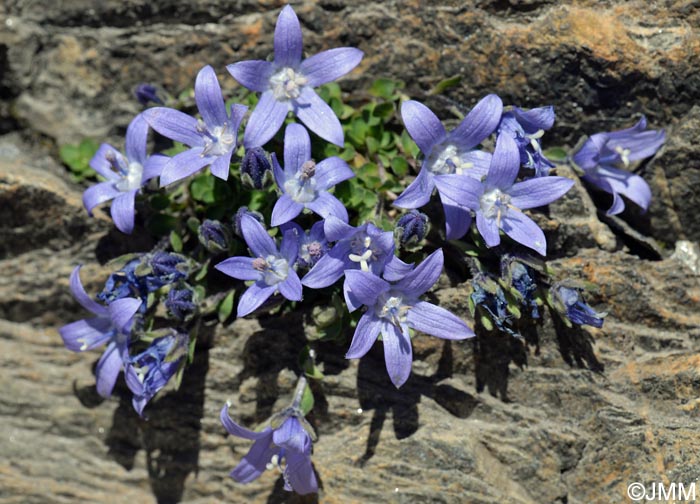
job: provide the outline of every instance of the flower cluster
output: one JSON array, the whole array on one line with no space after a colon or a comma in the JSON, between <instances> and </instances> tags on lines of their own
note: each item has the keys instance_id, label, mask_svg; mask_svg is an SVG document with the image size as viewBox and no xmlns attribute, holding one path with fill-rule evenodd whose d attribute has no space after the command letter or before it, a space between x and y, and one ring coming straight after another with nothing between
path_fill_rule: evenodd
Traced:
<instances>
[{"instance_id":1,"label":"flower cluster","mask_svg":"<svg viewBox=\"0 0 700 504\"><path fill-rule=\"evenodd\" d=\"M104 143L89 163L105 180L84 191L87 212L112 199L111 214L117 228L127 234L135 229L135 202L138 194L153 210L143 221L150 225L170 223L154 251L126 258L124 266L109 276L96 301L85 292L76 267L69 282L75 299L95 317L68 324L59 330L68 350L81 351L107 345L96 369L98 393L108 398L122 369L135 411L143 417L145 407L168 382L177 380L193 353L199 321L229 321L235 305L237 318L265 310L281 314L307 299L335 299L333 318L344 332L354 323L354 334L345 347L346 359L362 359L380 339L388 377L398 389L410 379L413 359L413 338L420 333L448 340L475 338L475 331L458 315L424 299L442 275L447 251L469 250L472 271L468 303L478 331L496 331L518 337L525 322L541 323L545 305L568 324L602 326L604 317L585 303L580 288L553 281L542 264L547 252L547 239L532 213L565 195L575 182L556 173L556 165L542 148L541 140L556 120L552 106L526 110L505 104L493 93L481 99L449 133L437 115L422 103L399 97L388 113L400 112L406 141L388 162L376 153L377 145L397 143L374 119L380 140L367 142L365 161L374 155L381 166L374 181L345 147L345 134L336 103L328 104L315 89L352 71L364 57L358 48L335 48L303 59L302 29L294 10L288 5L280 12L274 34L274 59L236 62L226 68L241 85L261 95L253 109L237 102L227 106L215 70L207 64L197 74L193 89L198 117L164 105L151 84L138 87L136 96L144 104L157 104L138 115L127 128L124 154ZM258 433L231 421L228 402L220 414L227 432L255 442L230 476L243 484L258 478L266 468L280 468L287 489L303 494L319 490L310 457L315 434L304 418L310 408L302 407L302 397L311 391L302 375L293 403ZM654 154L664 140L664 131L647 131L644 118L633 129L593 135L569 161L581 170L583 179L613 195L612 214L623 211L622 194L646 210L651 194L643 179L618 167ZM376 199L372 220L351 205L360 176L389 198ZM170 157L146 150L149 128L176 143ZM435 191L444 212L445 231L432 229L428 216ZM421 159L415 178L407 178L408 162L401 157L412 150ZM403 176L395 183L382 179L386 164ZM241 178L228 176L238 167Z\"/></svg>"}]
</instances>

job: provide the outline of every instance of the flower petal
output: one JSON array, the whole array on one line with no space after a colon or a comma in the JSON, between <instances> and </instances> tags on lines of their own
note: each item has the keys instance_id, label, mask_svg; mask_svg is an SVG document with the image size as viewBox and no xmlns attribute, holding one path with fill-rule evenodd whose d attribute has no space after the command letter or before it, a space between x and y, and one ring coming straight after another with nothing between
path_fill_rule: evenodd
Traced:
<instances>
[{"instance_id":1,"label":"flower petal","mask_svg":"<svg viewBox=\"0 0 700 504\"><path fill-rule=\"evenodd\" d=\"M435 186L433 174L426 168L422 168L416 178L399 196L392 205L402 208L419 208L426 205L430 200L433 190Z\"/></svg>"},{"instance_id":2,"label":"flower petal","mask_svg":"<svg viewBox=\"0 0 700 504\"><path fill-rule=\"evenodd\" d=\"M174 109L163 107L153 107L143 112L142 115L153 129L162 135L173 140L183 143L189 146L202 146L204 142L201 135L197 131L197 120L193 117Z\"/></svg>"},{"instance_id":3,"label":"flower petal","mask_svg":"<svg viewBox=\"0 0 700 504\"><path fill-rule=\"evenodd\" d=\"M255 440L270 436L271 432L271 428L267 428L259 433L243 427L231 419L229 412L230 405L226 402L220 413L220 421L229 434L246 439Z\"/></svg>"},{"instance_id":4,"label":"flower petal","mask_svg":"<svg viewBox=\"0 0 700 504\"><path fill-rule=\"evenodd\" d=\"M63 326L59 330L60 335L66 348L71 351L78 352L89 350L103 344L113 336L112 323L108 318L100 317L93 318L76 321Z\"/></svg>"},{"instance_id":5,"label":"flower petal","mask_svg":"<svg viewBox=\"0 0 700 504\"><path fill-rule=\"evenodd\" d=\"M444 127L436 115L427 107L421 103L413 100L407 100L402 103L401 108L401 116L408 133L415 142L426 157L429 155L433 147L445 140L446 134Z\"/></svg>"},{"instance_id":6,"label":"flower petal","mask_svg":"<svg viewBox=\"0 0 700 504\"><path fill-rule=\"evenodd\" d=\"M445 339L458 340L474 337L475 333L457 316L445 309L427 302L419 301L407 312L407 321L410 327L427 334Z\"/></svg>"},{"instance_id":7,"label":"flower petal","mask_svg":"<svg viewBox=\"0 0 700 504\"><path fill-rule=\"evenodd\" d=\"M434 181L444 205L447 200L451 204L453 204L476 210L480 207L480 199L484 192L484 185L479 181L471 177L464 175L451 174L435 176Z\"/></svg>"},{"instance_id":8,"label":"flower petal","mask_svg":"<svg viewBox=\"0 0 700 504\"><path fill-rule=\"evenodd\" d=\"M273 431L273 443L290 452L305 453L310 446L310 441L309 436L298 419L294 416L288 416L278 428Z\"/></svg>"},{"instance_id":9,"label":"flower petal","mask_svg":"<svg viewBox=\"0 0 700 504\"><path fill-rule=\"evenodd\" d=\"M382 324L381 320L376 315L371 307L360 319L355 330L350 347L345 355L346 359L351 359L360 358L366 354L371 348L376 340L380 332Z\"/></svg>"},{"instance_id":10,"label":"flower petal","mask_svg":"<svg viewBox=\"0 0 700 504\"><path fill-rule=\"evenodd\" d=\"M287 126L285 130L284 145L284 165L285 173L288 177L293 174L299 171L299 170L305 162L311 159L311 143L309 135L306 129L301 125L297 123L292 123Z\"/></svg>"},{"instance_id":11,"label":"flower petal","mask_svg":"<svg viewBox=\"0 0 700 504\"><path fill-rule=\"evenodd\" d=\"M301 72L308 80L308 85L312 87L316 87L335 80L353 70L362 60L364 53L359 49L347 47L341 47L324 51L308 58L302 62L299 68Z\"/></svg>"},{"instance_id":12,"label":"flower petal","mask_svg":"<svg viewBox=\"0 0 700 504\"><path fill-rule=\"evenodd\" d=\"M289 104L276 100L271 89L263 92L246 125L244 136L244 145L246 149L263 146L266 143L278 132L284 121L289 111Z\"/></svg>"},{"instance_id":13,"label":"flower petal","mask_svg":"<svg viewBox=\"0 0 700 504\"><path fill-rule=\"evenodd\" d=\"M333 284L342 277L345 270L352 267L349 263L348 255L350 252L350 245L346 242L338 242L327 254L322 257L302 279L301 282L304 286L315 289L323 288Z\"/></svg>"},{"instance_id":14,"label":"flower petal","mask_svg":"<svg viewBox=\"0 0 700 504\"><path fill-rule=\"evenodd\" d=\"M310 130L323 139L340 147L344 147L344 135L342 127L337 117L329 105L324 102L311 87L305 86L302 90L300 95L296 100L292 102L294 111L297 116Z\"/></svg>"},{"instance_id":15,"label":"flower petal","mask_svg":"<svg viewBox=\"0 0 700 504\"><path fill-rule=\"evenodd\" d=\"M208 156L202 156L202 147L196 147L180 153L171 158L163 168L160 177L160 187L164 187L168 185L183 179L195 173L212 162L215 158Z\"/></svg>"},{"instance_id":16,"label":"flower petal","mask_svg":"<svg viewBox=\"0 0 700 504\"><path fill-rule=\"evenodd\" d=\"M226 67L229 73L242 85L250 90L258 92L263 92L269 89L269 80L273 72L273 63L261 60L248 60L231 64Z\"/></svg>"},{"instance_id":17,"label":"flower petal","mask_svg":"<svg viewBox=\"0 0 700 504\"><path fill-rule=\"evenodd\" d=\"M211 173L218 178L223 180L227 180L230 172L230 167L231 159L233 154L233 150L229 150L229 151L215 158L210 167Z\"/></svg>"},{"instance_id":18,"label":"flower petal","mask_svg":"<svg viewBox=\"0 0 700 504\"><path fill-rule=\"evenodd\" d=\"M387 323L382 323L381 330L385 356L386 367L392 382L399 389L407 380L411 373L412 361L412 348L407 326L403 326L401 331L395 326Z\"/></svg>"},{"instance_id":19,"label":"flower petal","mask_svg":"<svg viewBox=\"0 0 700 504\"><path fill-rule=\"evenodd\" d=\"M387 262L382 277L389 282L396 282L404 278L407 274L413 270L413 264L408 264L399 259L398 257L394 256Z\"/></svg>"},{"instance_id":20,"label":"flower petal","mask_svg":"<svg viewBox=\"0 0 700 504\"><path fill-rule=\"evenodd\" d=\"M543 256L546 256L546 239L543 232L536 223L524 214L518 211L509 210L502 220L502 229L507 235L517 242L538 252Z\"/></svg>"},{"instance_id":21,"label":"flower petal","mask_svg":"<svg viewBox=\"0 0 700 504\"><path fill-rule=\"evenodd\" d=\"M585 180L596 179L604 179L608 184L612 191L621 194L640 206L643 210L647 210L651 201L651 191L645 180L639 176L626 171L609 166L601 165L595 170L593 174L587 174L584 178Z\"/></svg>"},{"instance_id":22,"label":"flower petal","mask_svg":"<svg viewBox=\"0 0 700 504\"><path fill-rule=\"evenodd\" d=\"M124 333L128 333L134 316L141 306L143 301L135 298L127 297L115 300L108 305L109 314L113 324L118 330Z\"/></svg>"},{"instance_id":23,"label":"flower petal","mask_svg":"<svg viewBox=\"0 0 700 504\"><path fill-rule=\"evenodd\" d=\"M274 445L272 441L272 431L268 428L261 432L266 435L258 439L254 442L249 451L243 458L239 464L231 471L230 476L239 483L248 483L256 479L265 471L267 464L271 462L273 455L279 454L280 448Z\"/></svg>"},{"instance_id":24,"label":"flower petal","mask_svg":"<svg viewBox=\"0 0 700 504\"><path fill-rule=\"evenodd\" d=\"M297 16L292 7L289 4L282 9L277 21L274 34L274 64L278 67L289 67L296 68L301 61L303 47L301 27Z\"/></svg>"},{"instance_id":25,"label":"flower petal","mask_svg":"<svg viewBox=\"0 0 700 504\"><path fill-rule=\"evenodd\" d=\"M228 118L221 88L214 70L210 65L206 65L198 72L195 83L195 100L199 112L208 127L215 126L221 126L228 121Z\"/></svg>"},{"instance_id":26,"label":"flower petal","mask_svg":"<svg viewBox=\"0 0 700 504\"><path fill-rule=\"evenodd\" d=\"M496 219L489 219L485 217L481 211L476 211L476 223L478 231L484 239L485 242L488 247L494 247L500 244L500 239L499 228Z\"/></svg>"},{"instance_id":27,"label":"flower petal","mask_svg":"<svg viewBox=\"0 0 700 504\"><path fill-rule=\"evenodd\" d=\"M291 301L301 301L303 296L302 292L303 288L300 280L296 272L290 268L286 279L282 282L278 284L279 291L285 298Z\"/></svg>"},{"instance_id":28,"label":"flower petal","mask_svg":"<svg viewBox=\"0 0 700 504\"><path fill-rule=\"evenodd\" d=\"M414 270L410 272L401 280L397 284L398 288L416 298L430 289L437 281L442 272L444 261L444 256L441 248L431 254L418 265Z\"/></svg>"},{"instance_id":29,"label":"flower petal","mask_svg":"<svg viewBox=\"0 0 700 504\"><path fill-rule=\"evenodd\" d=\"M107 347L98 362L96 368L96 386L98 394L106 399L110 397L118 376L123 364L122 358L116 342L112 342Z\"/></svg>"},{"instance_id":30,"label":"flower petal","mask_svg":"<svg viewBox=\"0 0 700 504\"><path fill-rule=\"evenodd\" d=\"M108 158L113 158L119 162L119 164L127 164L122 154L109 144L103 143L100 146L89 162L89 166L98 173L110 181L118 181L122 177L116 173L112 168L112 164L108 160Z\"/></svg>"},{"instance_id":31,"label":"flower petal","mask_svg":"<svg viewBox=\"0 0 700 504\"><path fill-rule=\"evenodd\" d=\"M324 220L324 231L326 239L332 242L348 238L355 233L356 229L339 218L334 216L330 216Z\"/></svg>"},{"instance_id":32,"label":"flower petal","mask_svg":"<svg viewBox=\"0 0 700 504\"><path fill-rule=\"evenodd\" d=\"M276 227L288 222L298 216L304 208L304 205L296 202L287 194L282 194L275 204L272 212L271 221L271 226Z\"/></svg>"},{"instance_id":33,"label":"flower petal","mask_svg":"<svg viewBox=\"0 0 700 504\"><path fill-rule=\"evenodd\" d=\"M334 196L325 191L321 191L317 195L316 199L306 204L306 207L313 211L325 219L330 216L334 216L343 221L347 222L348 216L345 206Z\"/></svg>"},{"instance_id":34,"label":"flower petal","mask_svg":"<svg viewBox=\"0 0 700 504\"><path fill-rule=\"evenodd\" d=\"M310 455L306 453L288 452L286 456L285 479L297 494L304 495L318 492L318 484L312 466Z\"/></svg>"},{"instance_id":35,"label":"flower petal","mask_svg":"<svg viewBox=\"0 0 700 504\"><path fill-rule=\"evenodd\" d=\"M505 190L509 189L513 184L518 174L520 167L520 152L514 139L510 135L503 134L498 136L490 167L483 185L489 188L497 188Z\"/></svg>"},{"instance_id":36,"label":"flower petal","mask_svg":"<svg viewBox=\"0 0 700 504\"><path fill-rule=\"evenodd\" d=\"M102 203L113 199L122 193L114 186L114 182L110 181L106 181L93 185L85 190L82 197L84 207L85 207L91 217L92 215L92 211L94 207Z\"/></svg>"},{"instance_id":37,"label":"flower petal","mask_svg":"<svg viewBox=\"0 0 700 504\"><path fill-rule=\"evenodd\" d=\"M326 190L345 180L355 177L355 174L345 161L338 157L334 156L326 159L316 164L314 179L316 180L316 188L322 190Z\"/></svg>"},{"instance_id":38,"label":"flower petal","mask_svg":"<svg viewBox=\"0 0 700 504\"><path fill-rule=\"evenodd\" d=\"M496 94L490 94L480 100L464 119L448 136L449 141L463 150L467 150L471 149L479 144L495 131L500 121L503 109L502 101Z\"/></svg>"},{"instance_id":39,"label":"flower petal","mask_svg":"<svg viewBox=\"0 0 700 504\"><path fill-rule=\"evenodd\" d=\"M104 306L98 303L89 296L82 285L79 274L81 266L77 266L72 272L70 278L70 288L72 294L82 307L96 315L106 317L108 314L108 309Z\"/></svg>"},{"instance_id":40,"label":"flower petal","mask_svg":"<svg viewBox=\"0 0 700 504\"><path fill-rule=\"evenodd\" d=\"M125 149L128 160L131 162L135 161L144 166L147 158L147 141L149 126L142 114L138 114L131 122L127 128L125 143Z\"/></svg>"},{"instance_id":41,"label":"flower petal","mask_svg":"<svg viewBox=\"0 0 700 504\"><path fill-rule=\"evenodd\" d=\"M347 289L361 305L371 306L375 305L379 296L388 291L391 287L389 283L369 272L358 270L348 270L345 274L345 285Z\"/></svg>"},{"instance_id":42,"label":"flower petal","mask_svg":"<svg viewBox=\"0 0 700 504\"><path fill-rule=\"evenodd\" d=\"M530 179L514 184L509 193L511 197L511 204L520 209L527 209L539 207L550 203L558 199L562 196L574 185L574 181L566 177L554 176L548 176Z\"/></svg>"},{"instance_id":43,"label":"flower petal","mask_svg":"<svg viewBox=\"0 0 700 504\"><path fill-rule=\"evenodd\" d=\"M456 204L448 198L443 198L442 202L445 215L446 233L446 239L451 240L458 239L464 236L467 232L471 224L472 219L470 210Z\"/></svg>"},{"instance_id":44,"label":"flower petal","mask_svg":"<svg viewBox=\"0 0 700 504\"><path fill-rule=\"evenodd\" d=\"M134 227L135 211L134 206L135 200L135 196L138 190L134 188L134 190L123 192L114 198L111 207L111 215L115 225L119 230L126 234L131 234Z\"/></svg>"},{"instance_id":45,"label":"flower petal","mask_svg":"<svg viewBox=\"0 0 700 504\"><path fill-rule=\"evenodd\" d=\"M237 309L237 317L241 318L251 313L261 306L277 289L276 285L269 286L261 283L255 283L246 290L241 297Z\"/></svg>"},{"instance_id":46,"label":"flower petal","mask_svg":"<svg viewBox=\"0 0 700 504\"><path fill-rule=\"evenodd\" d=\"M261 277L261 273L253 268L253 258L249 257L236 256L226 259L215 265L215 269L231 277L241 280L259 280Z\"/></svg>"},{"instance_id":47,"label":"flower petal","mask_svg":"<svg viewBox=\"0 0 700 504\"><path fill-rule=\"evenodd\" d=\"M241 231L246 243L256 257L265 257L269 255L273 255L277 253L277 248L275 243L263 226L255 218L248 214L244 214L241 219Z\"/></svg>"},{"instance_id":48,"label":"flower petal","mask_svg":"<svg viewBox=\"0 0 700 504\"><path fill-rule=\"evenodd\" d=\"M554 106L545 106L531 109L526 111L517 107L513 107L513 113L518 122L526 133L533 134L540 130L547 130L551 129L555 120Z\"/></svg>"},{"instance_id":49,"label":"flower petal","mask_svg":"<svg viewBox=\"0 0 700 504\"><path fill-rule=\"evenodd\" d=\"M142 181L142 185L151 179L160 176L164 168L171 158L167 156L159 154L155 154L150 156L149 156L143 168Z\"/></svg>"}]
</instances>

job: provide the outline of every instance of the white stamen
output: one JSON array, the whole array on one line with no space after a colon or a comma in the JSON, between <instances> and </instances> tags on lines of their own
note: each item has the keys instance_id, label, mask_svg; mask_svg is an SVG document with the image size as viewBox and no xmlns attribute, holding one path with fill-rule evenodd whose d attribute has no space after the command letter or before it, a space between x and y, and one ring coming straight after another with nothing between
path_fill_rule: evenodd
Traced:
<instances>
[{"instance_id":1,"label":"white stamen","mask_svg":"<svg viewBox=\"0 0 700 504\"><path fill-rule=\"evenodd\" d=\"M143 172L143 166L137 162L130 162L127 168L127 172L121 180L114 185L120 191L125 192L140 188Z\"/></svg>"},{"instance_id":2,"label":"white stamen","mask_svg":"<svg viewBox=\"0 0 700 504\"><path fill-rule=\"evenodd\" d=\"M630 162L629 157L631 153L631 149L626 149L621 146L616 146L615 148L615 152L617 152L620 156L621 160L625 167L629 167Z\"/></svg>"},{"instance_id":3,"label":"white stamen","mask_svg":"<svg viewBox=\"0 0 700 504\"><path fill-rule=\"evenodd\" d=\"M304 85L308 84L308 79L300 73L289 67L285 67L270 77L269 83L274 95L275 99L279 101L285 101L298 98Z\"/></svg>"}]
</instances>

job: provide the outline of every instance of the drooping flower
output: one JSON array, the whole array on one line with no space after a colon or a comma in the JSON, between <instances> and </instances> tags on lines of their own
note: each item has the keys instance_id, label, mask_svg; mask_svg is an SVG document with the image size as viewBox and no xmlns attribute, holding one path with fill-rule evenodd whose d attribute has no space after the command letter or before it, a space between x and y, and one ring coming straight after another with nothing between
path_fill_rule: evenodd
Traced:
<instances>
[{"instance_id":1,"label":"drooping flower","mask_svg":"<svg viewBox=\"0 0 700 504\"><path fill-rule=\"evenodd\" d=\"M292 490L302 495L318 492L318 486L311 462L312 436L313 432L299 409L290 407L276 417L274 424L258 432L247 429L239 425L230 418L229 411L230 406L228 402L221 410L220 419L229 434L254 441L253 445L237 466L231 471L230 476L240 483L248 483L256 479L267 469L279 468L283 474L285 484L284 488L288 491Z\"/></svg>"},{"instance_id":2,"label":"drooping flower","mask_svg":"<svg viewBox=\"0 0 700 504\"><path fill-rule=\"evenodd\" d=\"M502 109L502 101L498 96L491 94L482 99L455 129L447 133L441 122L431 110L417 101L408 100L402 103L401 115L408 132L420 149L424 156L421 169L416 179L408 186L394 203L399 208L418 208L427 204L435 187L435 180L449 174L471 177L479 179L487 172L491 156L485 152L473 149L495 131L501 117ZM462 237L466 232L471 222L471 214L462 207L444 199L438 185L445 213L447 239L456 239Z\"/></svg>"},{"instance_id":3,"label":"drooping flower","mask_svg":"<svg viewBox=\"0 0 700 504\"><path fill-rule=\"evenodd\" d=\"M613 196L613 204L606 214L613 215L621 213L626 206L620 195L625 196L646 211L651 201L651 191L647 183L641 177L619 167L629 168L630 163L653 155L665 142L665 130L646 130L647 122L643 116L636 125L628 129L594 134L587 140L581 149L572 156L572 162L584 172L583 179Z\"/></svg>"},{"instance_id":4,"label":"drooping flower","mask_svg":"<svg viewBox=\"0 0 700 504\"><path fill-rule=\"evenodd\" d=\"M520 156L518 148L513 138L508 135L499 135L488 173L483 182L472 178L455 175L446 175L436 179L435 182L444 198L454 201L454 203L475 211L477 228L489 248L500 244L499 229L503 231L514 240L536 251L542 255L546 255L546 240L544 234L537 224L524 214L521 210L539 207L552 202L567 192L573 184L573 180L563 177L550 176L529 179L521 182L515 182L520 166Z\"/></svg>"},{"instance_id":5,"label":"drooping flower","mask_svg":"<svg viewBox=\"0 0 700 504\"><path fill-rule=\"evenodd\" d=\"M283 193L274 206L271 219L271 226L278 226L292 220L306 207L324 218L332 215L347 223L348 215L344 205L327 191L340 182L356 176L344 160L334 156L316 163L311 158L311 144L309 136L305 128L298 124L289 124L285 130L284 153L284 171L280 166L275 156L272 156L275 180Z\"/></svg>"},{"instance_id":6,"label":"drooping flower","mask_svg":"<svg viewBox=\"0 0 700 504\"><path fill-rule=\"evenodd\" d=\"M295 234L297 238L299 246L296 265L301 268L312 268L330 249L330 247L324 233L324 221L317 221L311 228L307 234L299 225L293 222L287 223L279 228L284 232L291 229Z\"/></svg>"},{"instance_id":7,"label":"drooping flower","mask_svg":"<svg viewBox=\"0 0 700 504\"><path fill-rule=\"evenodd\" d=\"M539 307L536 300L537 286L533 269L513 256L503 256L501 260L501 275L505 282L513 288L519 296L521 304L529 309L531 318L539 318Z\"/></svg>"},{"instance_id":8,"label":"drooping flower","mask_svg":"<svg viewBox=\"0 0 700 504\"><path fill-rule=\"evenodd\" d=\"M71 351L82 352L106 344L106 348L96 367L96 379L97 391L101 396L106 398L110 396L126 355L129 336L135 315L143 303L138 299L127 297L117 299L105 306L94 301L85 291L79 277L80 265L73 270L70 279L70 286L72 294L81 305L96 316L70 323L60 328L59 332L66 347Z\"/></svg>"},{"instance_id":9,"label":"drooping flower","mask_svg":"<svg viewBox=\"0 0 700 504\"><path fill-rule=\"evenodd\" d=\"M398 281L391 283L367 271L357 270L346 271L346 282L348 289L359 303L368 307L359 321L350 347L345 358L360 358L368 352L381 332L385 355L386 367L392 382L397 388L402 386L410 375L412 364L412 349L409 328L444 339L466 339L474 336L474 332L459 318L445 309L418 299L434 285L442 271L443 261L443 254L441 248L427 257L424 261Z\"/></svg>"},{"instance_id":10,"label":"drooping flower","mask_svg":"<svg viewBox=\"0 0 700 504\"><path fill-rule=\"evenodd\" d=\"M496 326L499 330L517 338L521 337L520 333L513 329L514 317L508 310L508 303L501 287L494 279L484 273L479 273L472 279L471 283L472 291L470 295L470 304L473 309L473 316L477 314L476 308L479 307L486 311L490 319ZM482 324L486 323L482 318Z\"/></svg>"},{"instance_id":11,"label":"drooping flower","mask_svg":"<svg viewBox=\"0 0 700 504\"><path fill-rule=\"evenodd\" d=\"M245 185L259 190L264 188L267 181L271 180L272 176L272 166L267 154L261 147L247 148L240 166L242 181Z\"/></svg>"},{"instance_id":12,"label":"drooping flower","mask_svg":"<svg viewBox=\"0 0 700 504\"><path fill-rule=\"evenodd\" d=\"M88 164L107 181L94 184L83 193L83 204L91 216L94 207L107 201L113 200L111 207L111 216L117 228L128 235L133 231L135 215L135 195L143 185L151 179L159 175L170 158L160 155L147 156L147 147L148 125L144 118L143 114L139 114L132 120L127 129L125 144L126 157L109 144L102 144Z\"/></svg>"},{"instance_id":13,"label":"drooping flower","mask_svg":"<svg viewBox=\"0 0 700 504\"><path fill-rule=\"evenodd\" d=\"M394 243L392 233L383 231L371 223L367 223L355 228L335 217L331 216L324 220L324 229L326 240L337 243L316 264L302 279L302 284L311 288L320 289L331 285L341 278L346 270L359 269L366 271L370 271L375 275L381 275L387 266L391 269L395 267L400 271L405 272L405 266L394 254Z\"/></svg>"},{"instance_id":14,"label":"drooping flower","mask_svg":"<svg viewBox=\"0 0 700 504\"><path fill-rule=\"evenodd\" d=\"M250 90L263 93L246 126L244 137L245 148L262 146L272 138L282 125L289 111L293 112L309 129L325 140L342 147L345 141L341 125L331 108L317 95L313 88L335 80L349 72L359 64L363 56L362 51L354 48L337 48L324 51L302 61L302 35L300 23L292 7L288 5L282 9L278 18L274 35L274 61L252 60L235 63L227 66L228 70L237 81Z\"/></svg>"},{"instance_id":15,"label":"drooping flower","mask_svg":"<svg viewBox=\"0 0 700 504\"><path fill-rule=\"evenodd\" d=\"M148 402L161 390L176 373L185 360L188 351L189 335L179 331L173 330L170 334L156 339L143 351L134 356L128 355L125 367L125 380L133 395L132 400L132 405L139 415L143 417L143 411Z\"/></svg>"},{"instance_id":16,"label":"drooping flower","mask_svg":"<svg viewBox=\"0 0 700 504\"><path fill-rule=\"evenodd\" d=\"M572 323L579 325L589 325L598 328L603 326L605 314L599 314L588 305L581 297L581 289L569 287L559 284L555 284L551 290L554 308L566 319Z\"/></svg>"},{"instance_id":17,"label":"drooping flower","mask_svg":"<svg viewBox=\"0 0 700 504\"><path fill-rule=\"evenodd\" d=\"M526 111L514 106L510 111L504 113L497 130L499 134L507 134L513 138L518 146L522 165L527 168L535 170L535 177L547 176L549 172L555 165L543 155L540 140L546 130L548 130L553 126L555 118L554 110L552 106L531 109Z\"/></svg>"},{"instance_id":18,"label":"drooping flower","mask_svg":"<svg viewBox=\"0 0 700 504\"><path fill-rule=\"evenodd\" d=\"M278 291L287 299L293 301L300 301L302 297L302 285L296 272L293 267L297 257L298 245L295 233L290 230L284 233L279 251L274 241L260 223L253 216L245 215L241 218L241 228L243 237L254 257L231 257L217 264L215 268L227 275L240 280L256 281L244 293L240 298L237 310L237 317L243 317L249 314L259 307L273 294Z\"/></svg>"},{"instance_id":19,"label":"drooping flower","mask_svg":"<svg viewBox=\"0 0 700 504\"><path fill-rule=\"evenodd\" d=\"M154 107L143 112L145 119L152 128L164 136L187 145L191 148L172 157L164 167L160 176L160 186L162 187L185 178L210 165L212 174L224 180L228 178L231 159L237 143L237 133L247 107L239 104L232 104L229 112L227 112L220 86L213 68L207 65L199 71L195 84L195 101L202 119L197 119L177 110L164 107Z\"/></svg>"}]
</instances>

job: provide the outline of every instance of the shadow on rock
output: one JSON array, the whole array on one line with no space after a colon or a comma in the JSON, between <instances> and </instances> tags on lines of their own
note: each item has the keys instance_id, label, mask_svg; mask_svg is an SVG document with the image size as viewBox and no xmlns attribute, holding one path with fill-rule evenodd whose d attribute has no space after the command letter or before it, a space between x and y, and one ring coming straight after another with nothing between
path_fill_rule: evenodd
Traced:
<instances>
[{"instance_id":1,"label":"shadow on rock","mask_svg":"<svg viewBox=\"0 0 700 504\"><path fill-rule=\"evenodd\" d=\"M357 379L360 407L365 411L374 410L365 453L356 463L361 467L374 456L387 414L391 410L394 426L394 431L397 439L404 439L414 434L419 428L418 404L423 395L433 399L451 414L459 418L466 418L470 416L478 402L472 395L445 384L437 383L451 376L453 364L451 341L444 341L442 352L437 371L431 376L423 376L412 373L406 383L398 390L387 375L382 344L374 345L371 351L360 360Z\"/></svg>"}]
</instances>

